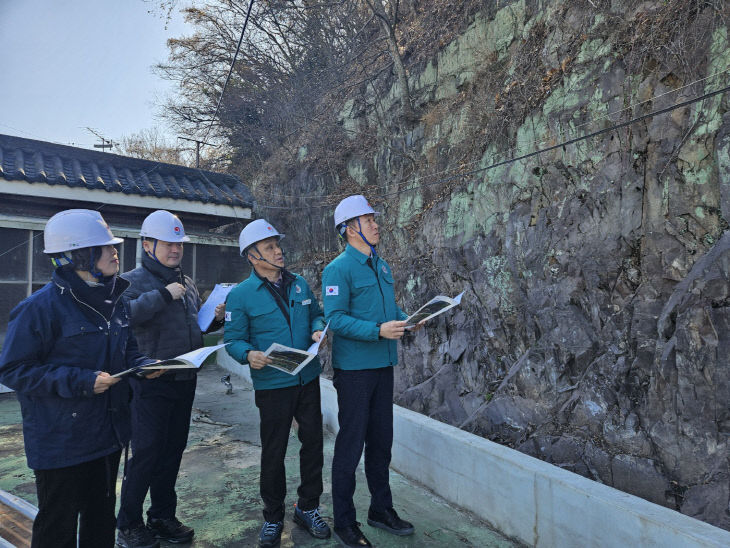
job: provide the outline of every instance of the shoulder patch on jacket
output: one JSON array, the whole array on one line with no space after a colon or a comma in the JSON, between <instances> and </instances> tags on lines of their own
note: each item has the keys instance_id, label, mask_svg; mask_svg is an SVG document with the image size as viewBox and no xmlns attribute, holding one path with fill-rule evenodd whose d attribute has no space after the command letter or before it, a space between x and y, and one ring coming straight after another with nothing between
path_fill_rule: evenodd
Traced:
<instances>
[{"instance_id":1,"label":"shoulder patch on jacket","mask_svg":"<svg viewBox=\"0 0 730 548\"><path fill-rule=\"evenodd\" d=\"M225 314L225 321L231 321L231 313L230 311L226 311Z\"/></svg>"},{"instance_id":2,"label":"shoulder patch on jacket","mask_svg":"<svg viewBox=\"0 0 730 548\"><path fill-rule=\"evenodd\" d=\"M333 286L326 286L325 293L328 296L335 296L339 294L339 286L335 285Z\"/></svg>"}]
</instances>

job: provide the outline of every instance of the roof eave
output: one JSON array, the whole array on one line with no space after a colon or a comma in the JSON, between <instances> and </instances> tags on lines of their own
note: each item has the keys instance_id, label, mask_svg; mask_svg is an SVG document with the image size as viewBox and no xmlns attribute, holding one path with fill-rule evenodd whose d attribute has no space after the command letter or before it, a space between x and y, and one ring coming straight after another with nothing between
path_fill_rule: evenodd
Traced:
<instances>
[{"instance_id":1,"label":"roof eave","mask_svg":"<svg viewBox=\"0 0 730 548\"><path fill-rule=\"evenodd\" d=\"M240 219L251 219L252 209L251 204L241 205L230 205L182 199L178 199L113 192L100 189L90 189L82 187L70 187L59 185L50 185L46 183L31 183L21 180L5 180L0 177L0 193L20 196L70 200L151 209L164 209L179 212L191 212L203 215L209 215Z\"/></svg>"}]
</instances>

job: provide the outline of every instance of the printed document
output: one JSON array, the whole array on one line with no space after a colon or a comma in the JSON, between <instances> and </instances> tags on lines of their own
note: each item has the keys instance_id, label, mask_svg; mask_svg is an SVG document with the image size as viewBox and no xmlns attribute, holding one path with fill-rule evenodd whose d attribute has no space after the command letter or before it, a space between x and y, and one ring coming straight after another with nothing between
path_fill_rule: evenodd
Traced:
<instances>
[{"instance_id":1,"label":"printed document","mask_svg":"<svg viewBox=\"0 0 730 548\"><path fill-rule=\"evenodd\" d=\"M151 371L173 369L199 369L207 357L229 343L224 343L218 345L203 347L173 358L144 366L135 367L110 376L115 377L121 377L134 372L141 371Z\"/></svg>"},{"instance_id":2,"label":"printed document","mask_svg":"<svg viewBox=\"0 0 730 548\"><path fill-rule=\"evenodd\" d=\"M272 343L268 349L263 353L273 361L266 366L273 367L291 375L296 375L317 355L321 344L324 340L329 326L329 322L322 332L319 342L313 343L306 351L290 347L276 343Z\"/></svg>"},{"instance_id":3,"label":"printed document","mask_svg":"<svg viewBox=\"0 0 730 548\"><path fill-rule=\"evenodd\" d=\"M410 328L420 322L430 319L460 304L464 292L462 292L453 299L445 296L436 296L420 308L405 320Z\"/></svg>"},{"instance_id":4,"label":"printed document","mask_svg":"<svg viewBox=\"0 0 730 548\"><path fill-rule=\"evenodd\" d=\"M215 317L215 309L218 304L224 303L228 294L237 284L231 283L224 283L220 284L216 284L213 290L201 307L198 313L197 321L202 332L206 332L210 327Z\"/></svg>"}]
</instances>

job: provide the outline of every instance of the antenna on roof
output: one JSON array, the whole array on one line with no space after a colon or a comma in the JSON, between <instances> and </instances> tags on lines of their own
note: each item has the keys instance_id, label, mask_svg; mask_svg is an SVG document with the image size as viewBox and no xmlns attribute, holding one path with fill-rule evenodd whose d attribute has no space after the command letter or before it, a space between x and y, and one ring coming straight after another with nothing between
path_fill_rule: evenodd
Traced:
<instances>
[{"instance_id":1,"label":"antenna on roof","mask_svg":"<svg viewBox=\"0 0 730 548\"><path fill-rule=\"evenodd\" d=\"M109 139L107 139L95 130L89 127L84 128L97 137L102 141L100 144L93 144L93 148L99 148L103 150L109 148L107 149L111 149L118 144Z\"/></svg>"}]
</instances>

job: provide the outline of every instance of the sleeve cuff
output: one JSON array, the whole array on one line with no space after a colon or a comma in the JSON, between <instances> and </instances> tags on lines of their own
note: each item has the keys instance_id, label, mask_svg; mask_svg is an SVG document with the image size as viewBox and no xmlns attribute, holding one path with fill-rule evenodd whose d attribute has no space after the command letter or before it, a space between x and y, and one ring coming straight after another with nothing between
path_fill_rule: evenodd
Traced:
<instances>
[{"instance_id":1,"label":"sleeve cuff","mask_svg":"<svg viewBox=\"0 0 730 548\"><path fill-rule=\"evenodd\" d=\"M89 372L90 374L89 380L86 382L84 382L81 391L82 398L83 397L89 398L94 396L94 388L96 380L97 375L93 372Z\"/></svg>"},{"instance_id":2,"label":"sleeve cuff","mask_svg":"<svg viewBox=\"0 0 730 548\"><path fill-rule=\"evenodd\" d=\"M166 288L162 288L158 290L167 305L173 301L173 298L170 292Z\"/></svg>"}]
</instances>

